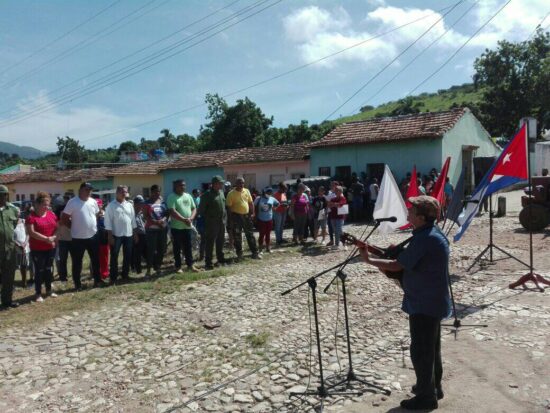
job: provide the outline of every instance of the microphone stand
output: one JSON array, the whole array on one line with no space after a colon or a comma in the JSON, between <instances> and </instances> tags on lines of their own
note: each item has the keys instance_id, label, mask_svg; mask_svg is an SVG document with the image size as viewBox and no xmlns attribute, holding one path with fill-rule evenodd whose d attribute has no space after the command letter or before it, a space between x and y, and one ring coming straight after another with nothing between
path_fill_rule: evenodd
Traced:
<instances>
[{"instance_id":1,"label":"microphone stand","mask_svg":"<svg viewBox=\"0 0 550 413\"><path fill-rule=\"evenodd\" d=\"M347 390L350 386L352 381L355 381L378 390L387 395L391 395L391 391L383 388L373 383L367 381L359 377L353 370L351 344L347 301L346 286L346 282L347 275L344 270L350 260L346 260L341 265L334 277L324 289L325 294L327 291L337 278L340 278L342 284L342 288L344 312L348 358L348 373L344 379L328 387L328 389L335 388L344 384ZM375 220L375 224L370 232L364 240L365 242L378 227L381 223ZM350 254L353 255L357 248Z\"/></svg>"},{"instance_id":2,"label":"microphone stand","mask_svg":"<svg viewBox=\"0 0 550 413\"><path fill-rule=\"evenodd\" d=\"M316 343L318 355L319 373L319 380L320 384L316 390L313 390L301 392L291 392L290 397L299 395L306 396L310 395L319 397L323 399L330 395L361 395L361 392L345 391L329 391L325 384L323 369L321 346L319 327L318 313L316 289L317 285L316 279L325 274L355 259L360 254L353 254L343 262L336 265L313 276L312 276L305 281L281 293L282 297L297 289L307 284L311 290L313 304L315 331Z\"/></svg>"},{"instance_id":3,"label":"microphone stand","mask_svg":"<svg viewBox=\"0 0 550 413\"><path fill-rule=\"evenodd\" d=\"M451 279L450 273L447 276L448 285L450 293L453 312L454 320L452 324L441 324L442 327L450 327L454 328L453 332L455 340L457 339L457 335L459 327L484 328L489 326L486 324L462 324L461 320L458 317ZM456 221L452 219L450 226L445 236L448 237ZM463 208L465 208L468 203L473 202L470 200L463 200ZM492 229L491 231L491 240L492 238ZM491 258L492 256L492 249L491 251ZM491 223L491 229L492 227L492 221ZM490 205L491 212L492 210Z\"/></svg>"}]
</instances>

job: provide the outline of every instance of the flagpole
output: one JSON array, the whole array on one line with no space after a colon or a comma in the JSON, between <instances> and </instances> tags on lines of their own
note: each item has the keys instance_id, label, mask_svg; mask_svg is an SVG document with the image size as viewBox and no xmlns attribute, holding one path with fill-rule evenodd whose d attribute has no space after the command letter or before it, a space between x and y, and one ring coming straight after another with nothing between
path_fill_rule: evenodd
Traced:
<instances>
[{"instance_id":1,"label":"flagpole","mask_svg":"<svg viewBox=\"0 0 550 413\"><path fill-rule=\"evenodd\" d=\"M514 289L521 285L525 288L525 284L529 281L533 282L540 292L544 292L544 288L539 283L550 285L550 282L540 275L534 272L533 245L533 230L531 225L532 217L532 208L528 208L529 254L529 272L521 277L516 282L509 284L509 289ZM529 142L530 136L530 118L524 118L520 121L526 126L525 130L526 135L527 155L528 181L528 186L529 190L528 197L529 201L528 205L532 205L533 199L532 174L531 167L531 154ZM536 119L534 123L535 129L534 134L536 139Z\"/></svg>"}]
</instances>

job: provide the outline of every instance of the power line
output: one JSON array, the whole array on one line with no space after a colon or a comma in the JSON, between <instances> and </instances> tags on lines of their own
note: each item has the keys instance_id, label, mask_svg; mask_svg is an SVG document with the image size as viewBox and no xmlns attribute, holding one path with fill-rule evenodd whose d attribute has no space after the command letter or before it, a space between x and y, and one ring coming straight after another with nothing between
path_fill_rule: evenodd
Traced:
<instances>
[{"instance_id":1,"label":"power line","mask_svg":"<svg viewBox=\"0 0 550 413\"><path fill-rule=\"evenodd\" d=\"M465 0L461 0L454 4L449 11L444 14L426 30L410 44L403 50L393 59L381 69L358 89L349 97L341 104L328 115L324 119L325 122L327 120L356 96L367 86L373 81L381 74L390 66L412 47L430 31L437 24L442 20L460 4Z\"/></svg>"},{"instance_id":2,"label":"power line","mask_svg":"<svg viewBox=\"0 0 550 413\"><path fill-rule=\"evenodd\" d=\"M527 39L527 40L531 38L537 31L538 29L542 27L542 25L546 19L550 14L550 10L542 19L539 23L535 28ZM545 26L547 27L543 28L543 32L545 30L550 26Z\"/></svg>"},{"instance_id":3,"label":"power line","mask_svg":"<svg viewBox=\"0 0 550 413\"><path fill-rule=\"evenodd\" d=\"M180 29L168 35L141 48L134 52L116 60L90 73L59 87L48 93L48 96L75 84L100 72L121 62L122 61L134 56L145 50L150 48L175 35L193 26L226 9L243 0L236 0L226 6L222 7L207 15L186 25ZM1 115L12 112L13 108L0 113ZM154 8L157 8L172 0L167 0ZM140 15L126 24L133 22L144 15ZM40 109L40 105L32 110ZM154 9L147 11L148 13ZM74 93L74 91L69 93Z\"/></svg>"},{"instance_id":4,"label":"power line","mask_svg":"<svg viewBox=\"0 0 550 413\"><path fill-rule=\"evenodd\" d=\"M356 112L360 112L361 108L371 101L380 93L401 74L429 49L443 37L451 30L455 27L457 23L461 20L478 4L479 0L476 0L452 25L433 41L427 46L423 49L387 82L365 101L361 105L357 110L349 114L352 115Z\"/></svg>"},{"instance_id":5,"label":"power line","mask_svg":"<svg viewBox=\"0 0 550 413\"><path fill-rule=\"evenodd\" d=\"M434 76L441 71L441 69L451 61L469 42L499 14L512 0L509 0L498 10L483 24L446 60L433 72L421 82L406 95L409 96L428 81Z\"/></svg>"},{"instance_id":6,"label":"power line","mask_svg":"<svg viewBox=\"0 0 550 413\"><path fill-rule=\"evenodd\" d=\"M52 45L57 42L61 40L81 27L98 17L121 1L122 0L117 0L112 3L94 15L82 22L75 26L71 29L60 36L56 38L37 50L36 50L24 58L17 62L0 72L0 76L1 76L13 68L28 60L34 56L38 54Z\"/></svg>"},{"instance_id":7,"label":"power line","mask_svg":"<svg viewBox=\"0 0 550 413\"><path fill-rule=\"evenodd\" d=\"M250 11L250 7L254 8L269 1L270 0L260 0L253 5L242 10L227 18L222 19L221 23L219 22L202 31L191 36L145 58L128 66L96 80L81 90L77 90L69 93L47 104L34 109L17 117L0 122L0 127L4 127L11 124L14 124L49 110L61 104L69 102L90 94L96 91L135 75L189 49L242 22L274 6L284 0L278 0L267 6L236 21L182 49L176 51L150 64L142 66L190 41L232 20L240 15Z\"/></svg>"},{"instance_id":8,"label":"power line","mask_svg":"<svg viewBox=\"0 0 550 413\"><path fill-rule=\"evenodd\" d=\"M119 26L120 23L157 1L158 0L150 0L150 1L128 14L122 17L113 23L74 45L68 49L52 57L36 67L7 82L0 86L2 88L10 87L19 81L31 77L53 63L57 63L63 60L69 56L85 48L112 33L121 29L130 23L142 17L148 13L168 2L170 0L167 0L142 14L139 16ZM106 31L112 28L112 30Z\"/></svg>"},{"instance_id":9,"label":"power line","mask_svg":"<svg viewBox=\"0 0 550 413\"><path fill-rule=\"evenodd\" d=\"M223 95L222 98L230 97L256 87L270 82L288 75L328 59L352 49L363 45L368 42L392 33L417 22L432 16L435 12L413 20L409 22L373 36L333 53L294 68L248 86ZM128 128L122 129L106 134L80 141L87 142L117 135L124 132L128 132L140 127L161 121L190 111L202 107L207 103L200 103L172 113L153 119L141 123ZM452 7L451 5L437 11L442 12Z\"/></svg>"}]
</instances>

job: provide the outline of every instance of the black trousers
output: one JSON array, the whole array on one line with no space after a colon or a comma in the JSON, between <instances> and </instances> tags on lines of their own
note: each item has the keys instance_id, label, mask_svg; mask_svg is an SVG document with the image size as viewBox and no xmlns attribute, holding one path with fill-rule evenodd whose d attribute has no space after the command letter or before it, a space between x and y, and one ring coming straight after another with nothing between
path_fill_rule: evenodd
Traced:
<instances>
[{"instance_id":1,"label":"black trousers","mask_svg":"<svg viewBox=\"0 0 550 413\"><path fill-rule=\"evenodd\" d=\"M142 270L142 261L147 255L147 243L145 234L138 234L138 242L133 245L132 252L132 264L131 266L134 271L139 274Z\"/></svg>"},{"instance_id":2,"label":"black trousers","mask_svg":"<svg viewBox=\"0 0 550 413\"><path fill-rule=\"evenodd\" d=\"M133 240L133 236L120 236L122 237L113 236L115 242L113 246L110 247L110 280L114 282L118 277L118 257L122 246L123 253L122 278L127 280L129 276L130 263L132 254Z\"/></svg>"},{"instance_id":3,"label":"black trousers","mask_svg":"<svg viewBox=\"0 0 550 413\"><path fill-rule=\"evenodd\" d=\"M166 250L167 240L167 233L166 229L151 229L146 231L146 253L147 269L154 268L154 270L159 271L161 267Z\"/></svg>"},{"instance_id":4,"label":"black trousers","mask_svg":"<svg viewBox=\"0 0 550 413\"><path fill-rule=\"evenodd\" d=\"M73 238L72 243L72 275L75 287L76 288L81 288L81 278L82 264L84 253L87 251L90 258L94 283L100 283L99 247L99 240L97 234L92 237L87 239L81 239Z\"/></svg>"},{"instance_id":5,"label":"black trousers","mask_svg":"<svg viewBox=\"0 0 550 413\"><path fill-rule=\"evenodd\" d=\"M58 253L59 257L58 266L58 270L59 276L61 281L67 281L68 276L67 265L67 261L70 254L72 260L71 241L60 240L58 243Z\"/></svg>"},{"instance_id":6,"label":"black trousers","mask_svg":"<svg viewBox=\"0 0 550 413\"><path fill-rule=\"evenodd\" d=\"M193 265L192 242L192 233L191 229L177 229L171 228L171 231L173 239L173 250L175 265L175 269L180 269L182 265L182 261L181 258L183 249L183 253L187 267L191 267Z\"/></svg>"},{"instance_id":7,"label":"black trousers","mask_svg":"<svg viewBox=\"0 0 550 413\"><path fill-rule=\"evenodd\" d=\"M422 314L409 315L410 334L411 338L410 355L417 379L416 386L416 393L419 398L432 399L436 398L436 388L441 388L442 371L441 348L440 319Z\"/></svg>"},{"instance_id":8,"label":"black trousers","mask_svg":"<svg viewBox=\"0 0 550 413\"><path fill-rule=\"evenodd\" d=\"M50 293L52 289L53 273L53 264L55 256L55 248L50 250L42 251L31 251L31 255L35 270L35 292L37 296L41 294L42 285L44 282L46 293Z\"/></svg>"}]
</instances>

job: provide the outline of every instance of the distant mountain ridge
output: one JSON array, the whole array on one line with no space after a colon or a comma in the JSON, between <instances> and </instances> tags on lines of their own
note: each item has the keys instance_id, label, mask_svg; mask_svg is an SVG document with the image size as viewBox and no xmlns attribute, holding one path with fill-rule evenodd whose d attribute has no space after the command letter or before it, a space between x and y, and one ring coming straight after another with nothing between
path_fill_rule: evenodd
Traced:
<instances>
[{"instance_id":1,"label":"distant mountain ridge","mask_svg":"<svg viewBox=\"0 0 550 413\"><path fill-rule=\"evenodd\" d=\"M33 147L25 146L21 146L14 144L0 141L0 152L6 153L10 155L15 153L20 157L26 159L36 159L44 156L49 154L49 153L37 149Z\"/></svg>"}]
</instances>

